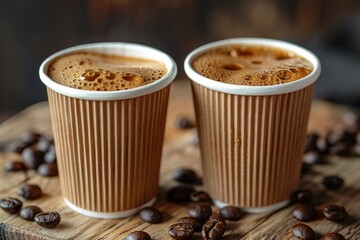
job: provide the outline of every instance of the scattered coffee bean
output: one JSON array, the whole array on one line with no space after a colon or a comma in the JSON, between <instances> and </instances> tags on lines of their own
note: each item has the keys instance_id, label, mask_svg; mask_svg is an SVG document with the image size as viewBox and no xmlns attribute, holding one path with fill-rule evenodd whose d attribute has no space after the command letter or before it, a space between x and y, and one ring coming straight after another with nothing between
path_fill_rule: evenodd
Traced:
<instances>
[{"instance_id":1,"label":"scattered coffee bean","mask_svg":"<svg viewBox=\"0 0 360 240\"><path fill-rule=\"evenodd\" d=\"M325 234L323 238L321 239L326 240L345 240L345 237L341 234L336 232L333 232Z\"/></svg>"},{"instance_id":2,"label":"scattered coffee bean","mask_svg":"<svg viewBox=\"0 0 360 240\"><path fill-rule=\"evenodd\" d=\"M224 234L226 230L226 223L223 221L216 219L209 219L203 226L202 231L202 235L203 239L216 240L221 239Z\"/></svg>"},{"instance_id":3,"label":"scattered coffee bean","mask_svg":"<svg viewBox=\"0 0 360 240\"><path fill-rule=\"evenodd\" d=\"M43 227L48 228L53 228L57 226L60 222L61 221L61 217L59 213L54 211L55 212L51 212L41 213L37 214L34 219L36 223Z\"/></svg>"},{"instance_id":4,"label":"scattered coffee bean","mask_svg":"<svg viewBox=\"0 0 360 240\"><path fill-rule=\"evenodd\" d=\"M357 145L358 144L360 144L360 130L356 135L355 137Z\"/></svg>"},{"instance_id":5,"label":"scattered coffee bean","mask_svg":"<svg viewBox=\"0 0 360 240\"><path fill-rule=\"evenodd\" d=\"M31 184L27 184L29 185L25 185L19 189L18 188L17 194L22 197L26 199L32 200L35 199L39 198L42 194L42 192L41 188L37 185Z\"/></svg>"},{"instance_id":6,"label":"scattered coffee bean","mask_svg":"<svg viewBox=\"0 0 360 240\"><path fill-rule=\"evenodd\" d=\"M43 176L47 176L49 177L54 176L58 176L58 170L57 163L55 162L53 163L44 163L39 166L37 170L38 173Z\"/></svg>"},{"instance_id":7,"label":"scattered coffee bean","mask_svg":"<svg viewBox=\"0 0 360 240\"><path fill-rule=\"evenodd\" d=\"M11 152L22 153L23 150L29 146L29 145L24 143L20 141L15 141L11 142L7 147L6 150Z\"/></svg>"},{"instance_id":8,"label":"scattered coffee bean","mask_svg":"<svg viewBox=\"0 0 360 240\"><path fill-rule=\"evenodd\" d=\"M308 164L322 164L326 162L323 156L320 152L316 151L310 151L306 153L305 153L303 157L303 162L307 163Z\"/></svg>"},{"instance_id":9,"label":"scattered coffee bean","mask_svg":"<svg viewBox=\"0 0 360 240\"><path fill-rule=\"evenodd\" d=\"M292 228L292 232L295 237L302 240L311 240L315 239L315 233L313 229L309 226L305 224L297 223L299 224L295 224Z\"/></svg>"},{"instance_id":10,"label":"scattered coffee bean","mask_svg":"<svg viewBox=\"0 0 360 240\"><path fill-rule=\"evenodd\" d=\"M311 168L311 165L307 163L303 162L301 168L301 174L305 174L309 172L310 172Z\"/></svg>"},{"instance_id":11,"label":"scattered coffee bean","mask_svg":"<svg viewBox=\"0 0 360 240\"><path fill-rule=\"evenodd\" d=\"M196 205L198 206L193 206L188 208L188 214L189 216L204 222L208 220L210 217L212 213L212 210L210 206L204 205Z\"/></svg>"},{"instance_id":12,"label":"scattered coffee bean","mask_svg":"<svg viewBox=\"0 0 360 240\"><path fill-rule=\"evenodd\" d=\"M328 152L333 155L342 156L349 156L351 153L351 145L348 144L343 142L339 142L329 147Z\"/></svg>"},{"instance_id":13,"label":"scattered coffee bean","mask_svg":"<svg viewBox=\"0 0 360 240\"><path fill-rule=\"evenodd\" d=\"M19 213L20 217L26 220L30 221L34 221L35 216L38 214L43 212L39 207L35 206L26 206L21 209Z\"/></svg>"},{"instance_id":14,"label":"scattered coffee bean","mask_svg":"<svg viewBox=\"0 0 360 240\"><path fill-rule=\"evenodd\" d=\"M39 150L44 153L47 153L50 149L51 146L53 146L53 140L46 138L48 137L42 136L41 136L38 141L36 146L38 150Z\"/></svg>"},{"instance_id":15,"label":"scattered coffee bean","mask_svg":"<svg viewBox=\"0 0 360 240\"><path fill-rule=\"evenodd\" d=\"M169 227L168 233L171 238L178 240L185 240L189 239L193 236L194 232L193 226L189 223L175 223Z\"/></svg>"},{"instance_id":16,"label":"scattered coffee bean","mask_svg":"<svg viewBox=\"0 0 360 240\"><path fill-rule=\"evenodd\" d=\"M358 143L358 144L354 146L354 153L359 156L360 156L360 143Z\"/></svg>"},{"instance_id":17,"label":"scattered coffee bean","mask_svg":"<svg viewBox=\"0 0 360 240\"><path fill-rule=\"evenodd\" d=\"M320 139L317 139L316 144L318 151L322 153L326 153L328 152L329 144L326 139L322 138L318 138Z\"/></svg>"},{"instance_id":18,"label":"scattered coffee bean","mask_svg":"<svg viewBox=\"0 0 360 240\"><path fill-rule=\"evenodd\" d=\"M173 176L173 179L179 182L192 184L196 184L198 181L198 177L195 171L191 169L183 168L179 168L181 169L176 169L173 173L172 178Z\"/></svg>"},{"instance_id":19,"label":"scattered coffee bean","mask_svg":"<svg viewBox=\"0 0 360 240\"><path fill-rule=\"evenodd\" d=\"M334 176L327 176L323 178L322 183L327 189L335 190L338 189L343 186L344 182L343 178L342 178L338 176L332 175Z\"/></svg>"},{"instance_id":20,"label":"scattered coffee bean","mask_svg":"<svg viewBox=\"0 0 360 240\"><path fill-rule=\"evenodd\" d=\"M327 136L327 140L330 145L335 145L339 143L352 144L354 143L355 137L354 139L354 134L347 130L346 129L344 126L337 126L334 130L329 132Z\"/></svg>"},{"instance_id":21,"label":"scattered coffee bean","mask_svg":"<svg viewBox=\"0 0 360 240\"><path fill-rule=\"evenodd\" d=\"M23 171L27 169L24 163L25 162L19 161L10 161L5 164L5 170L9 172L18 171Z\"/></svg>"},{"instance_id":22,"label":"scattered coffee bean","mask_svg":"<svg viewBox=\"0 0 360 240\"><path fill-rule=\"evenodd\" d=\"M215 219L223 221L225 221L225 220L222 216L218 211L214 212L213 212L210 217L209 219Z\"/></svg>"},{"instance_id":23,"label":"scattered coffee bean","mask_svg":"<svg viewBox=\"0 0 360 240\"><path fill-rule=\"evenodd\" d=\"M169 201L180 202L190 202L191 200L190 196L195 190L193 187L189 186L178 186L171 188L167 193L167 198Z\"/></svg>"},{"instance_id":24,"label":"scattered coffee bean","mask_svg":"<svg viewBox=\"0 0 360 240\"><path fill-rule=\"evenodd\" d=\"M140 216L140 217L143 221L148 222L154 224L159 223L163 221L163 214L157 209L153 207L145 207L139 212Z\"/></svg>"},{"instance_id":25,"label":"scattered coffee bean","mask_svg":"<svg viewBox=\"0 0 360 240\"><path fill-rule=\"evenodd\" d=\"M210 196L205 192L203 191L197 191L192 193L191 192L191 196L190 194L191 201L196 202L210 202L211 200Z\"/></svg>"},{"instance_id":26,"label":"scattered coffee bean","mask_svg":"<svg viewBox=\"0 0 360 240\"><path fill-rule=\"evenodd\" d=\"M151 240L151 238L149 234L143 231L136 231L131 233L123 240Z\"/></svg>"},{"instance_id":27,"label":"scattered coffee bean","mask_svg":"<svg viewBox=\"0 0 360 240\"><path fill-rule=\"evenodd\" d=\"M348 217L348 213L347 212L343 206L335 205L330 205L326 207L325 207L323 211L323 213L324 217L331 221L335 221L336 222L341 221Z\"/></svg>"},{"instance_id":28,"label":"scattered coffee bean","mask_svg":"<svg viewBox=\"0 0 360 240\"><path fill-rule=\"evenodd\" d=\"M203 224L204 223L199 220L191 217L183 217L179 219L175 222L178 223L187 223L191 224L194 230L194 232L198 232L201 231Z\"/></svg>"},{"instance_id":29,"label":"scattered coffee bean","mask_svg":"<svg viewBox=\"0 0 360 240\"><path fill-rule=\"evenodd\" d=\"M183 117L176 119L175 123L175 127L177 128L184 129L194 128L195 126L194 122L193 122L189 119L186 117Z\"/></svg>"},{"instance_id":30,"label":"scattered coffee bean","mask_svg":"<svg viewBox=\"0 0 360 240\"><path fill-rule=\"evenodd\" d=\"M310 203L313 199L313 194L311 190L307 189L302 189L295 191L291 196L291 198L292 202L299 203Z\"/></svg>"},{"instance_id":31,"label":"scattered coffee bean","mask_svg":"<svg viewBox=\"0 0 360 240\"><path fill-rule=\"evenodd\" d=\"M316 217L316 211L315 207L309 204L305 204L301 203L303 204L298 204L293 211L293 217L301 221L310 221L315 219Z\"/></svg>"},{"instance_id":32,"label":"scattered coffee bean","mask_svg":"<svg viewBox=\"0 0 360 240\"><path fill-rule=\"evenodd\" d=\"M350 112L346 112L343 116L343 122L347 124L349 126L356 126L360 125L360 117L357 113L349 111Z\"/></svg>"},{"instance_id":33,"label":"scattered coffee bean","mask_svg":"<svg viewBox=\"0 0 360 240\"><path fill-rule=\"evenodd\" d=\"M55 163L57 161L56 154L54 148L52 149L54 150L49 150L44 156L44 162L49 163Z\"/></svg>"},{"instance_id":34,"label":"scattered coffee bean","mask_svg":"<svg viewBox=\"0 0 360 240\"><path fill-rule=\"evenodd\" d=\"M22 142L26 144L29 144L30 145L36 142L37 142L41 135L42 134L40 134L36 132L30 131L26 132L23 132L20 137Z\"/></svg>"},{"instance_id":35,"label":"scattered coffee bean","mask_svg":"<svg viewBox=\"0 0 360 240\"><path fill-rule=\"evenodd\" d=\"M318 134L313 132L314 133L308 133L306 139L306 143L304 152L306 153L310 151L316 151L318 150L316 145L316 141L319 139L319 135Z\"/></svg>"},{"instance_id":36,"label":"scattered coffee bean","mask_svg":"<svg viewBox=\"0 0 360 240\"><path fill-rule=\"evenodd\" d=\"M10 197L8 197L0 200L0 206L2 210L11 214L17 213L21 208L23 204L19 199Z\"/></svg>"},{"instance_id":37,"label":"scattered coffee bean","mask_svg":"<svg viewBox=\"0 0 360 240\"><path fill-rule=\"evenodd\" d=\"M29 147L25 149L24 149L22 153L22 155L24 163L28 169L37 169L42 162L43 160L43 153L37 149L33 147Z\"/></svg>"},{"instance_id":38,"label":"scattered coffee bean","mask_svg":"<svg viewBox=\"0 0 360 240\"><path fill-rule=\"evenodd\" d=\"M222 208L221 208L219 212L219 215L223 217L225 220L236 221L242 218L243 216L243 214L240 208L233 206L226 206Z\"/></svg>"}]
</instances>

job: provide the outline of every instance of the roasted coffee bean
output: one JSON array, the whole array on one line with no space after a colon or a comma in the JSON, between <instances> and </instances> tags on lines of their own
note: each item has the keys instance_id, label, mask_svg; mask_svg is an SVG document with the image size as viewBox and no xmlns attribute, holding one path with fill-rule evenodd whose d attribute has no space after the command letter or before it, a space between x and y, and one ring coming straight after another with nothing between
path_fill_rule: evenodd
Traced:
<instances>
[{"instance_id":1,"label":"roasted coffee bean","mask_svg":"<svg viewBox=\"0 0 360 240\"><path fill-rule=\"evenodd\" d=\"M7 147L6 150L11 152L22 153L23 150L29 146L29 145L24 143L20 141L15 141L11 142Z\"/></svg>"},{"instance_id":2,"label":"roasted coffee bean","mask_svg":"<svg viewBox=\"0 0 360 240\"><path fill-rule=\"evenodd\" d=\"M223 221L216 219L209 219L203 226L202 231L202 235L203 239L210 240L216 240L221 239L224 234L226 230L226 223Z\"/></svg>"},{"instance_id":3,"label":"roasted coffee bean","mask_svg":"<svg viewBox=\"0 0 360 240\"><path fill-rule=\"evenodd\" d=\"M316 217L316 211L315 207L309 204L305 204L301 203L303 204L298 204L293 211L293 217L301 221L310 221L315 219Z\"/></svg>"},{"instance_id":4,"label":"roasted coffee bean","mask_svg":"<svg viewBox=\"0 0 360 240\"><path fill-rule=\"evenodd\" d=\"M333 175L331 176L327 176L323 178L322 183L327 189L335 190L338 189L343 186L344 182L343 178L342 178L338 176Z\"/></svg>"},{"instance_id":5,"label":"roasted coffee bean","mask_svg":"<svg viewBox=\"0 0 360 240\"><path fill-rule=\"evenodd\" d=\"M183 217L179 219L175 222L178 223L187 223L191 224L194 230L194 232L198 232L201 231L203 224L204 223L199 220L191 217Z\"/></svg>"},{"instance_id":6,"label":"roasted coffee bean","mask_svg":"<svg viewBox=\"0 0 360 240\"><path fill-rule=\"evenodd\" d=\"M309 172L310 172L311 168L311 164L310 164L303 162L301 168L301 174L305 174Z\"/></svg>"},{"instance_id":7,"label":"roasted coffee bean","mask_svg":"<svg viewBox=\"0 0 360 240\"><path fill-rule=\"evenodd\" d=\"M347 124L349 126L356 126L360 125L360 115L356 114L358 113L352 112L346 112L343 116L343 122Z\"/></svg>"},{"instance_id":8,"label":"roasted coffee bean","mask_svg":"<svg viewBox=\"0 0 360 240\"><path fill-rule=\"evenodd\" d=\"M297 238L303 240L310 240L315 239L315 233L313 229L309 226L305 224L298 223L298 224L293 225L292 230L293 235Z\"/></svg>"},{"instance_id":9,"label":"roasted coffee bean","mask_svg":"<svg viewBox=\"0 0 360 240\"><path fill-rule=\"evenodd\" d=\"M334 130L329 132L327 136L327 140L330 145L335 145L339 143L344 143L350 145L354 143L355 139L355 138L354 134L347 130L346 129L344 126L337 126Z\"/></svg>"},{"instance_id":10,"label":"roasted coffee bean","mask_svg":"<svg viewBox=\"0 0 360 240\"><path fill-rule=\"evenodd\" d=\"M54 148L49 148L51 149L47 152L46 153L44 156L44 162L49 163L55 163L57 160L55 150Z\"/></svg>"},{"instance_id":11,"label":"roasted coffee bean","mask_svg":"<svg viewBox=\"0 0 360 240\"><path fill-rule=\"evenodd\" d=\"M6 212L13 214L18 212L21 208L23 204L22 201L21 201L18 199L10 197L8 197L0 200L0 205L1 209L5 211Z\"/></svg>"},{"instance_id":12,"label":"roasted coffee bean","mask_svg":"<svg viewBox=\"0 0 360 240\"><path fill-rule=\"evenodd\" d=\"M10 161L5 164L5 170L9 172L18 171L23 171L27 169L24 163L25 162L19 161Z\"/></svg>"},{"instance_id":13,"label":"roasted coffee bean","mask_svg":"<svg viewBox=\"0 0 360 240\"><path fill-rule=\"evenodd\" d=\"M354 153L359 156L360 156L360 145L358 142L358 144L354 146Z\"/></svg>"},{"instance_id":14,"label":"roasted coffee bean","mask_svg":"<svg viewBox=\"0 0 360 240\"><path fill-rule=\"evenodd\" d=\"M171 188L167 193L167 198L169 201L180 202L190 202L191 200L190 196L195 190L193 187L189 186L178 186Z\"/></svg>"},{"instance_id":15,"label":"roasted coffee bean","mask_svg":"<svg viewBox=\"0 0 360 240\"><path fill-rule=\"evenodd\" d=\"M345 237L341 234L336 232L333 232L325 234L323 238L321 239L326 240L345 240Z\"/></svg>"},{"instance_id":16,"label":"roasted coffee bean","mask_svg":"<svg viewBox=\"0 0 360 240\"><path fill-rule=\"evenodd\" d=\"M44 153L48 152L50 150L51 146L54 146L54 142L53 140L48 138L44 136L41 136L38 141L36 145L39 150Z\"/></svg>"},{"instance_id":17,"label":"roasted coffee bean","mask_svg":"<svg viewBox=\"0 0 360 240\"><path fill-rule=\"evenodd\" d=\"M140 217L143 221L148 222L154 224L159 223L163 221L163 214L157 209L153 207L145 207L139 212L140 216Z\"/></svg>"},{"instance_id":18,"label":"roasted coffee bean","mask_svg":"<svg viewBox=\"0 0 360 240\"><path fill-rule=\"evenodd\" d=\"M38 140L41 136L42 135L38 133L33 131L26 131L28 132L23 132L20 137L22 142L26 144L32 144L38 141Z\"/></svg>"},{"instance_id":19,"label":"roasted coffee bean","mask_svg":"<svg viewBox=\"0 0 360 240\"><path fill-rule=\"evenodd\" d=\"M184 168L180 168L180 169L175 170L172 175L173 179L179 182L192 184L196 184L198 181L198 177L195 171L191 169Z\"/></svg>"},{"instance_id":20,"label":"roasted coffee bean","mask_svg":"<svg viewBox=\"0 0 360 240\"><path fill-rule=\"evenodd\" d=\"M319 139L319 135L318 134L313 132L314 133L308 133L306 139L305 149L304 152L306 153L310 151L316 151L318 150L316 145L316 141Z\"/></svg>"},{"instance_id":21,"label":"roasted coffee bean","mask_svg":"<svg viewBox=\"0 0 360 240\"><path fill-rule=\"evenodd\" d=\"M37 170L38 173L43 176L47 176L49 177L54 176L58 176L58 170L57 163L55 162L53 163L44 163L39 166Z\"/></svg>"},{"instance_id":22,"label":"roasted coffee bean","mask_svg":"<svg viewBox=\"0 0 360 240\"><path fill-rule=\"evenodd\" d=\"M210 217L209 219L215 219L223 221L225 221L225 220L222 215L218 212L216 211L217 212L213 212Z\"/></svg>"},{"instance_id":23,"label":"roasted coffee bean","mask_svg":"<svg viewBox=\"0 0 360 240\"><path fill-rule=\"evenodd\" d=\"M168 233L171 238L178 240L185 240L189 239L193 236L194 232L194 230L193 226L189 223L175 223L169 227Z\"/></svg>"},{"instance_id":24,"label":"roasted coffee bean","mask_svg":"<svg viewBox=\"0 0 360 240\"><path fill-rule=\"evenodd\" d=\"M324 217L331 221L335 221L336 222L341 221L348 217L348 213L347 212L343 206L335 205L329 205L324 208L323 213Z\"/></svg>"},{"instance_id":25,"label":"roasted coffee bean","mask_svg":"<svg viewBox=\"0 0 360 240\"><path fill-rule=\"evenodd\" d=\"M355 139L356 137L356 143L359 144L360 144L360 130L356 135Z\"/></svg>"},{"instance_id":26,"label":"roasted coffee bean","mask_svg":"<svg viewBox=\"0 0 360 240\"><path fill-rule=\"evenodd\" d=\"M189 119L190 118L185 117L181 117L181 118L176 119L175 123L175 127L177 128L184 129L194 128L195 126L194 122Z\"/></svg>"},{"instance_id":27,"label":"roasted coffee bean","mask_svg":"<svg viewBox=\"0 0 360 240\"><path fill-rule=\"evenodd\" d=\"M299 203L309 203L311 202L313 198L313 194L311 190L307 189L302 189L295 191L291 196L291 198L292 202Z\"/></svg>"},{"instance_id":28,"label":"roasted coffee bean","mask_svg":"<svg viewBox=\"0 0 360 240\"><path fill-rule=\"evenodd\" d=\"M198 191L194 192L190 195L191 201L196 202L210 202L211 200L210 196L205 192L203 191Z\"/></svg>"},{"instance_id":29,"label":"roasted coffee bean","mask_svg":"<svg viewBox=\"0 0 360 240\"><path fill-rule=\"evenodd\" d=\"M33 147L29 147L25 149L24 149L22 153L22 155L24 163L28 169L36 169L43 161L43 153L37 149Z\"/></svg>"},{"instance_id":30,"label":"roasted coffee bean","mask_svg":"<svg viewBox=\"0 0 360 240\"><path fill-rule=\"evenodd\" d=\"M123 240L151 240L151 238L149 234L143 231L136 231L131 233Z\"/></svg>"},{"instance_id":31,"label":"roasted coffee bean","mask_svg":"<svg viewBox=\"0 0 360 240\"><path fill-rule=\"evenodd\" d=\"M212 210L210 206L204 205L196 205L198 206L193 206L188 208L188 214L189 216L204 222L208 220L212 213Z\"/></svg>"},{"instance_id":32,"label":"roasted coffee bean","mask_svg":"<svg viewBox=\"0 0 360 240\"><path fill-rule=\"evenodd\" d=\"M35 206L26 206L21 209L19 213L20 217L26 220L30 221L34 221L35 216L38 214L43 212L39 207Z\"/></svg>"},{"instance_id":33,"label":"roasted coffee bean","mask_svg":"<svg viewBox=\"0 0 360 240\"><path fill-rule=\"evenodd\" d=\"M325 163L325 160L323 156L320 152L316 151L310 151L306 153L305 153L303 157L303 162L307 163L308 164L321 164Z\"/></svg>"},{"instance_id":34,"label":"roasted coffee bean","mask_svg":"<svg viewBox=\"0 0 360 240\"><path fill-rule=\"evenodd\" d=\"M233 206L226 206L222 208L221 208L219 212L220 215L226 220L236 221L242 218L243 214L240 208Z\"/></svg>"},{"instance_id":35,"label":"roasted coffee bean","mask_svg":"<svg viewBox=\"0 0 360 240\"><path fill-rule=\"evenodd\" d=\"M345 156L345 157L350 155L351 153L351 145L347 143L341 142L340 142L333 145L328 148L328 152L333 155L341 156Z\"/></svg>"},{"instance_id":36,"label":"roasted coffee bean","mask_svg":"<svg viewBox=\"0 0 360 240\"><path fill-rule=\"evenodd\" d=\"M316 144L318 151L322 153L326 153L328 152L329 144L326 139L322 138L318 138L320 139L317 139Z\"/></svg>"},{"instance_id":37,"label":"roasted coffee bean","mask_svg":"<svg viewBox=\"0 0 360 240\"><path fill-rule=\"evenodd\" d=\"M37 214L34 219L36 223L43 227L48 228L53 228L57 226L60 222L61 221L61 217L59 213L54 211L55 212L51 212L41 213Z\"/></svg>"},{"instance_id":38,"label":"roasted coffee bean","mask_svg":"<svg viewBox=\"0 0 360 240\"><path fill-rule=\"evenodd\" d=\"M29 185L25 185L19 189L18 188L17 194L22 197L26 199L32 200L35 199L39 198L42 194L42 192L41 188L37 185L31 184L27 184Z\"/></svg>"}]
</instances>

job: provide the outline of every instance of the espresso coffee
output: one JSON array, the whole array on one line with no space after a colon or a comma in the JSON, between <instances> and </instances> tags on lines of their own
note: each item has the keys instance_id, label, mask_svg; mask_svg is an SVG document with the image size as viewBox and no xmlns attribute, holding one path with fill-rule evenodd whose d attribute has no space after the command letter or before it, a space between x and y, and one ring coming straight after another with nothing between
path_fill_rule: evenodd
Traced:
<instances>
[{"instance_id":1,"label":"espresso coffee","mask_svg":"<svg viewBox=\"0 0 360 240\"><path fill-rule=\"evenodd\" d=\"M53 80L63 85L78 89L98 91L113 91L130 89L142 86L158 80L166 74L167 70L165 64L152 60L114 55L92 52L76 52L71 54L61 56L50 63L47 70L47 75Z\"/></svg>"},{"instance_id":2,"label":"espresso coffee","mask_svg":"<svg viewBox=\"0 0 360 240\"><path fill-rule=\"evenodd\" d=\"M227 45L215 48L207 51L199 56L192 62L192 66L196 72L208 78L222 82L233 84L244 85L262 86L280 84L291 82L302 78L310 74L313 69L312 65L309 61L290 51L273 47L261 45Z\"/></svg>"}]
</instances>

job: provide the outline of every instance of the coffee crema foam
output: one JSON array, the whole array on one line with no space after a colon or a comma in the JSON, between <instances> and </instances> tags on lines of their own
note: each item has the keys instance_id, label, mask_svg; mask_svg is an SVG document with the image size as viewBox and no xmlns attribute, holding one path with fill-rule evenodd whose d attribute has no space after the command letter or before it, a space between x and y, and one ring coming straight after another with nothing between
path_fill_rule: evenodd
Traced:
<instances>
[{"instance_id":1,"label":"coffee crema foam","mask_svg":"<svg viewBox=\"0 0 360 240\"><path fill-rule=\"evenodd\" d=\"M142 86L158 80L167 73L167 69L164 63L147 59L128 57L94 52L77 52L61 56L50 63L47 70L47 75L53 80L63 85L74 88L79 89L99 91L113 91L130 89Z\"/></svg>"},{"instance_id":2,"label":"coffee crema foam","mask_svg":"<svg viewBox=\"0 0 360 240\"><path fill-rule=\"evenodd\" d=\"M307 60L290 51L273 47L261 45L226 45L209 50L196 58L192 63L192 66L196 72L208 78L222 82L233 84L242 85L263 86L287 83L303 78L312 72L313 68L312 64Z\"/></svg>"}]
</instances>

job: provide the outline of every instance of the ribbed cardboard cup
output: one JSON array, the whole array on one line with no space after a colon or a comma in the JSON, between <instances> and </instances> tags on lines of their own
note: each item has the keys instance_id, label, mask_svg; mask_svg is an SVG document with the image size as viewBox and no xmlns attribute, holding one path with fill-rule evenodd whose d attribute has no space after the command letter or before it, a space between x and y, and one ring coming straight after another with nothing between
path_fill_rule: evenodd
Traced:
<instances>
[{"instance_id":1,"label":"ribbed cardboard cup","mask_svg":"<svg viewBox=\"0 0 360 240\"><path fill-rule=\"evenodd\" d=\"M320 74L320 63L316 56L308 50L290 43L271 39L247 38L229 39L208 44L198 48L191 52L185 60L185 72L192 81L192 86L198 132L199 136L205 186L217 206L232 205L241 207L244 211L253 213L273 211L288 205L290 194L297 189L299 183L303 152L309 115L314 87L314 83ZM268 86L249 86L229 84L212 80L201 75L192 68L192 62L196 57L212 48L231 44L263 45L271 46L293 51L311 62L314 68L309 75L299 80L285 84Z\"/></svg>"},{"instance_id":2,"label":"ribbed cardboard cup","mask_svg":"<svg viewBox=\"0 0 360 240\"><path fill-rule=\"evenodd\" d=\"M155 200L158 188L159 174L170 83L174 80L177 70L176 65L170 57L161 51L141 45L126 43L98 43L78 46L66 49L54 54L45 60L40 67L39 73L42 81L47 87L50 111L58 164L61 189L67 205L74 210L87 216L99 218L120 218L135 214L142 207L152 205ZM156 60L165 63L168 73L159 80L144 86L127 90L117 91L93 91L74 89L57 83L47 76L47 65L54 59L62 55L78 51L90 51Z\"/></svg>"}]
</instances>

